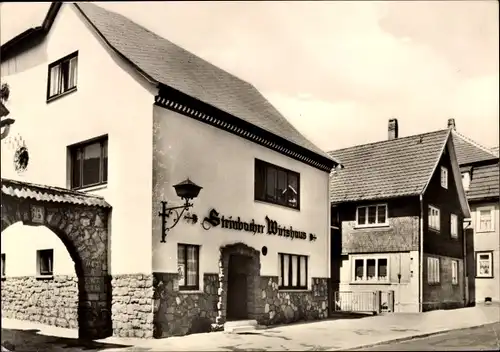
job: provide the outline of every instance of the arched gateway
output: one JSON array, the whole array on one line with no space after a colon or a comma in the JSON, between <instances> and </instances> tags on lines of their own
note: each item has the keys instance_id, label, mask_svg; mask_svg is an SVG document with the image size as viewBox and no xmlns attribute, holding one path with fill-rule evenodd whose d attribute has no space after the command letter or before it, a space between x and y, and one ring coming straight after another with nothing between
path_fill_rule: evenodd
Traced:
<instances>
[{"instance_id":1,"label":"arched gateway","mask_svg":"<svg viewBox=\"0 0 500 352\"><path fill-rule=\"evenodd\" d=\"M75 271L78 278L78 315L79 337L85 339L98 339L112 335L111 310L111 297L110 278L108 274L108 245L109 241L108 226L108 215L111 209L110 205L105 202L103 198L79 192L75 192L64 189L2 179L1 184L1 228L2 232L9 226L18 222L32 226L45 226L55 233L65 245L75 264Z\"/></svg>"}]
</instances>

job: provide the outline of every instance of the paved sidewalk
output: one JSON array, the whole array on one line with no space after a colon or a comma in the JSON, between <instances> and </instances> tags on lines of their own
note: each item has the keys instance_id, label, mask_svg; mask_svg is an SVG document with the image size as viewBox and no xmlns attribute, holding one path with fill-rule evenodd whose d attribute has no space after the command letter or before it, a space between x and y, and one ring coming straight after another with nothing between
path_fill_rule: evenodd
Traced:
<instances>
[{"instance_id":1,"label":"paved sidewalk","mask_svg":"<svg viewBox=\"0 0 500 352\"><path fill-rule=\"evenodd\" d=\"M196 350L211 351L317 350L344 350L396 340L428 335L446 331L473 327L500 321L500 306L492 305L461 309L435 311L418 314L391 314L352 319L329 320L276 327L257 331L251 334L228 334L220 332L150 340L112 337L96 341L90 345L82 346L77 340L77 331L10 319L2 319L2 335L11 335L10 339L16 339L15 334L18 334L19 341L8 341L15 346L24 340L33 338L50 345L46 350L59 351L105 350L110 351L192 351ZM43 351L39 346L31 345L32 350ZM12 334L8 333L14 329L19 330ZM2 344L6 339L2 336Z\"/></svg>"}]
</instances>

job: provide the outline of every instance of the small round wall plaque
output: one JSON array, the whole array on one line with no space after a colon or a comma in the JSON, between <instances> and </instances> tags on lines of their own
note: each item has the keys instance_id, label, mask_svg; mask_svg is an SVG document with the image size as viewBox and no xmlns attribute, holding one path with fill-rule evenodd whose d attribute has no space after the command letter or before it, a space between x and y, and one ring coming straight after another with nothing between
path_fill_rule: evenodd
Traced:
<instances>
[{"instance_id":1,"label":"small round wall plaque","mask_svg":"<svg viewBox=\"0 0 500 352\"><path fill-rule=\"evenodd\" d=\"M265 246L263 246L261 250L261 251L264 257L265 255L266 257L268 250L266 246Z\"/></svg>"}]
</instances>

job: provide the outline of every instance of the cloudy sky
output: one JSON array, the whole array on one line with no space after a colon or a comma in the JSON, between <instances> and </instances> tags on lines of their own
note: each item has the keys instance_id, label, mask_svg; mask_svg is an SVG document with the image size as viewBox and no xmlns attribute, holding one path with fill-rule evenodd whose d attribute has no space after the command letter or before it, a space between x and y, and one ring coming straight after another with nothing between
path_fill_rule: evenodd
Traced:
<instances>
[{"instance_id":1,"label":"cloudy sky","mask_svg":"<svg viewBox=\"0 0 500 352\"><path fill-rule=\"evenodd\" d=\"M388 118L398 117L401 136L422 133L447 127L447 118L455 118L458 131L488 147L499 145L499 62L498 1L481 1L377 2L373 1L325 2L159 2L99 3L103 7L120 13L215 64L255 85L298 129L321 148L329 150L386 139ZM3 42L30 26L40 24L49 3L3 3L1 10L1 37Z\"/></svg>"}]
</instances>

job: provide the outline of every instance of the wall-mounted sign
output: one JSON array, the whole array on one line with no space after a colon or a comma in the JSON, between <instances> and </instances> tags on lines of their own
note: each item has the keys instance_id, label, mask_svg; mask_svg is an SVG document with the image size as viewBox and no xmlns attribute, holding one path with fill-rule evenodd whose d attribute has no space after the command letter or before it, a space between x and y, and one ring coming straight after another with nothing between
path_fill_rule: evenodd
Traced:
<instances>
[{"instance_id":1,"label":"wall-mounted sign","mask_svg":"<svg viewBox=\"0 0 500 352\"><path fill-rule=\"evenodd\" d=\"M44 222L45 214L45 210L43 206L31 206L31 221L34 223L38 223L43 224Z\"/></svg>"},{"instance_id":2,"label":"wall-mounted sign","mask_svg":"<svg viewBox=\"0 0 500 352\"><path fill-rule=\"evenodd\" d=\"M221 216L215 209L212 209L207 217L205 217L201 225L206 231L213 227L221 226L221 228L239 231L251 232L255 235L257 233L266 233L269 235L275 235L285 238L307 240L314 241L318 238L311 232L308 236L306 232L296 230L291 226L282 226L277 221L273 220L266 216L265 219L265 225L263 224L256 223L254 219L248 222L242 221L239 216L237 218Z\"/></svg>"}]
</instances>

